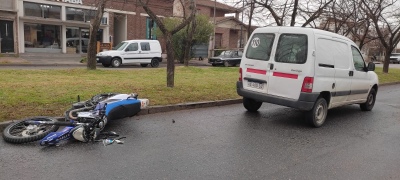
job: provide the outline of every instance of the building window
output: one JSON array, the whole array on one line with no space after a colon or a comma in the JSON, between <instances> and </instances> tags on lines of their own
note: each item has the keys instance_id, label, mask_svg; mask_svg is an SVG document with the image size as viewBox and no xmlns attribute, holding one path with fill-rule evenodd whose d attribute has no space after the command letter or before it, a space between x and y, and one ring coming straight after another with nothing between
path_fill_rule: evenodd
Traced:
<instances>
[{"instance_id":1,"label":"building window","mask_svg":"<svg viewBox=\"0 0 400 180\"><path fill-rule=\"evenodd\" d=\"M93 20L96 14L96 11L93 10L83 9L68 7L66 7L66 18L67 20L78 21L89 22L92 18Z\"/></svg>"},{"instance_id":2,"label":"building window","mask_svg":"<svg viewBox=\"0 0 400 180\"><path fill-rule=\"evenodd\" d=\"M25 23L24 26L24 33L25 47L28 48L42 48L59 49L61 48L60 43L60 32L61 26L51 25L39 24L35 24Z\"/></svg>"},{"instance_id":3,"label":"building window","mask_svg":"<svg viewBox=\"0 0 400 180\"><path fill-rule=\"evenodd\" d=\"M61 6L57 6L44 4L32 3L28 2L24 2L23 7L24 5L24 16L29 16L45 18L60 19L61 15Z\"/></svg>"}]
</instances>

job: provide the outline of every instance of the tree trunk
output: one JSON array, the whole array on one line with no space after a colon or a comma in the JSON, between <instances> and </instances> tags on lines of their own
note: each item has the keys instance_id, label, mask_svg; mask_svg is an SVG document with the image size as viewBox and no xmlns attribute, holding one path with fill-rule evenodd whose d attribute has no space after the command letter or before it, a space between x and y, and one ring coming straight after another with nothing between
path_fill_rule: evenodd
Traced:
<instances>
[{"instance_id":1,"label":"tree trunk","mask_svg":"<svg viewBox=\"0 0 400 180\"><path fill-rule=\"evenodd\" d=\"M172 41L172 34L169 32L165 32L164 35L166 41L167 59L167 87L174 87L174 74L175 66L174 57L174 53Z\"/></svg>"},{"instance_id":2,"label":"tree trunk","mask_svg":"<svg viewBox=\"0 0 400 180\"><path fill-rule=\"evenodd\" d=\"M193 35L195 31L196 27L196 18L191 22L191 26L186 27L188 28L188 30L187 37L185 46L184 59L184 66L187 67L189 66L189 62L191 58L191 55L190 55L193 39Z\"/></svg>"},{"instance_id":3,"label":"tree trunk","mask_svg":"<svg viewBox=\"0 0 400 180\"><path fill-rule=\"evenodd\" d=\"M390 57L391 51L387 51L386 49L386 53L385 58L383 64L383 73L389 73L389 69Z\"/></svg>"},{"instance_id":4,"label":"tree trunk","mask_svg":"<svg viewBox=\"0 0 400 180\"><path fill-rule=\"evenodd\" d=\"M255 7L254 7L255 5L253 1L254 0L251 0L250 7L249 16L249 20L247 28L247 39L249 39L251 35L252 31L251 32L252 27L251 29L253 15Z\"/></svg>"},{"instance_id":5,"label":"tree trunk","mask_svg":"<svg viewBox=\"0 0 400 180\"><path fill-rule=\"evenodd\" d=\"M96 38L98 29L99 29L102 16L103 16L104 10L107 0L101 0L98 2L96 14L93 20L92 18L90 24L89 48L88 46L87 57L87 69L90 70L95 70L97 62L96 63L97 45Z\"/></svg>"}]
</instances>

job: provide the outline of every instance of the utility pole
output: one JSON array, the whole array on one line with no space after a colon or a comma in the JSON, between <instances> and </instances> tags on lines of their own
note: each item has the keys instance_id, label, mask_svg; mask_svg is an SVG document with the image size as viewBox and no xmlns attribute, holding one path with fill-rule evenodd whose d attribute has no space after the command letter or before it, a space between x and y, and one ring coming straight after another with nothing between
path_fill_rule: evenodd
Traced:
<instances>
[{"instance_id":1,"label":"utility pole","mask_svg":"<svg viewBox=\"0 0 400 180\"><path fill-rule=\"evenodd\" d=\"M214 18L213 16L214 20L214 28L213 37L212 48L211 57L213 57L215 52L215 41L216 25L216 16L215 18L216 12L216 0L214 0L214 16L213 14Z\"/></svg>"},{"instance_id":2,"label":"utility pole","mask_svg":"<svg viewBox=\"0 0 400 180\"><path fill-rule=\"evenodd\" d=\"M244 11L243 13L244 9L244 1L246 0L242 0L243 4L242 5L241 20L242 24L241 25L241 31L240 35L239 48L243 48L242 43L243 45L243 39L242 41L243 37L243 19Z\"/></svg>"}]
</instances>

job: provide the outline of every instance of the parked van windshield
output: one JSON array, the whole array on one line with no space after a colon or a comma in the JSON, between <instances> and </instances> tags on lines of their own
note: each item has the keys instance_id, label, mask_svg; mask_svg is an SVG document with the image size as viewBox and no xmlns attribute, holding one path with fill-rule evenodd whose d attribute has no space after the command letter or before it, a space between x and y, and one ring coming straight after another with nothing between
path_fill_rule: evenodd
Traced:
<instances>
[{"instance_id":1,"label":"parked van windshield","mask_svg":"<svg viewBox=\"0 0 400 180\"><path fill-rule=\"evenodd\" d=\"M307 35L301 34L282 34L279 38L278 44L275 57L275 61L278 62L289 63L302 64L306 62L307 58L307 50L308 44L307 39Z\"/></svg>"},{"instance_id":2,"label":"parked van windshield","mask_svg":"<svg viewBox=\"0 0 400 180\"><path fill-rule=\"evenodd\" d=\"M116 50L121 50L125 49L126 45L127 47L128 42L122 42L120 43L112 49Z\"/></svg>"},{"instance_id":3,"label":"parked van windshield","mask_svg":"<svg viewBox=\"0 0 400 180\"><path fill-rule=\"evenodd\" d=\"M246 58L253 59L268 61L270 57L272 47L272 43L273 45L275 35L273 34L259 33L257 33L253 35L251 39L246 52Z\"/></svg>"}]
</instances>

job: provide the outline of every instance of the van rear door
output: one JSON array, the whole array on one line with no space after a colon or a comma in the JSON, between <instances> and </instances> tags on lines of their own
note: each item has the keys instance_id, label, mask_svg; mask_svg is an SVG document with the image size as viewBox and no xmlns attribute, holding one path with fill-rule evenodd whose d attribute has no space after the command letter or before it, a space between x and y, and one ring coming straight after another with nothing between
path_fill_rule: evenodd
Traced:
<instances>
[{"instance_id":1,"label":"van rear door","mask_svg":"<svg viewBox=\"0 0 400 180\"><path fill-rule=\"evenodd\" d=\"M275 36L274 32L277 31L265 32L260 33L253 33L253 34L247 46L245 54L242 56L241 65L242 76L243 84L243 89L259 92L264 94L268 93L268 69L270 62L270 58L273 44Z\"/></svg>"},{"instance_id":2,"label":"van rear door","mask_svg":"<svg viewBox=\"0 0 400 180\"><path fill-rule=\"evenodd\" d=\"M313 62L314 60L312 54L313 48L314 39L313 32L305 30L304 32L299 33L297 28L282 28L279 35L277 38L277 44L273 56L274 56L273 60L269 66L269 79L268 94L272 95L296 100L299 98L303 83L306 77L311 85L308 89L303 90L306 92L311 92L312 88L314 68Z\"/></svg>"}]
</instances>

